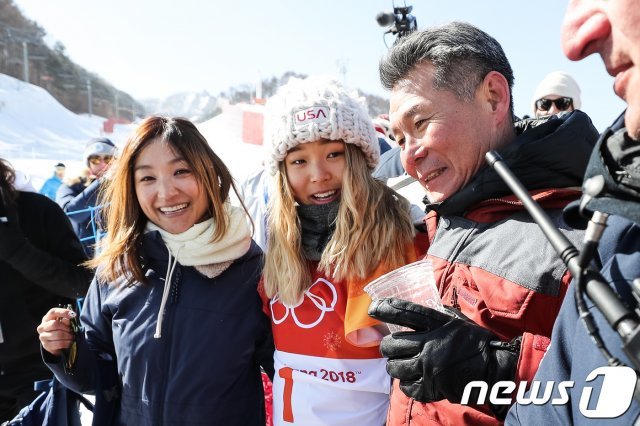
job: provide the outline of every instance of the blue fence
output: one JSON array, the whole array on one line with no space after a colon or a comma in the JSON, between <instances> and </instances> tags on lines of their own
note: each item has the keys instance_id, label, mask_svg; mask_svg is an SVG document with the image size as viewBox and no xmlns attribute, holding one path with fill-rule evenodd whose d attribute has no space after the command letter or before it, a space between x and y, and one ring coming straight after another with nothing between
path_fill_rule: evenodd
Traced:
<instances>
[{"instance_id":1,"label":"blue fence","mask_svg":"<svg viewBox=\"0 0 640 426\"><path fill-rule=\"evenodd\" d=\"M97 244L106 234L106 232L100 229L97 224L97 217L99 213L103 206L101 205L89 207L85 209L72 211L66 213L68 217L72 218L76 215L84 214L89 213L90 217L91 235L80 238L81 243L85 243L88 241L93 241Z\"/></svg>"}]
</instances>

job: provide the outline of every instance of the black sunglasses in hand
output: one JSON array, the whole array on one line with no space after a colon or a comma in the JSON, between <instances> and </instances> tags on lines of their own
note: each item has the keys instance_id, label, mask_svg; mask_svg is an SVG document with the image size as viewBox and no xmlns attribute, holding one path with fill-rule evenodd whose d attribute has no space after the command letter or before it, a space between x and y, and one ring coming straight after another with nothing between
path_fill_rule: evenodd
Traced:
<instances>
[{"instance_id":1,"label":"black sunglasses in hand","mask_svg":"<svg viewBox=\"0 0 640 426\"><path fill-rule=\"evenodd\" d=\"M573 99L570 97L562 97L555 100L544 98L538 99L535 103L537 109L543 111L549 111L553 103L559 111L565 111L569 109L569 108L573 106Z\"/></svg>"}]
</instances>

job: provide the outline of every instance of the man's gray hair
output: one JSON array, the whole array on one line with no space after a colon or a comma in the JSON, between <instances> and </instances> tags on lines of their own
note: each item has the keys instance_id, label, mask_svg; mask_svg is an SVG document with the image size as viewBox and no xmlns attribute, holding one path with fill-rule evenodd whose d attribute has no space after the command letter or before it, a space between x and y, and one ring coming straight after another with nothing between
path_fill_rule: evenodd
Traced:
<instances>
[{"instance_id":1,"label":"man's gray hair","mask_svg":"<svg viewBox=\"0 0 640 426\"><path fill-rule=\"evenodd\" d=\"M461 100L468 101L472 100L476 90L489 72L496 71L506 77L511 93L514 81L512 69L500 44L494 38L471 24L460 22L453 22L448 24L415 32L399 39L380 63L379 68L381 82L384 88L391 90L406 79L407 75L418 65L425 62L431 63L435 68L433 84L435 89L446 89L456 94ZM513 96L510 92L510 108L513 113Z\"/></svg>"}]
</instances>

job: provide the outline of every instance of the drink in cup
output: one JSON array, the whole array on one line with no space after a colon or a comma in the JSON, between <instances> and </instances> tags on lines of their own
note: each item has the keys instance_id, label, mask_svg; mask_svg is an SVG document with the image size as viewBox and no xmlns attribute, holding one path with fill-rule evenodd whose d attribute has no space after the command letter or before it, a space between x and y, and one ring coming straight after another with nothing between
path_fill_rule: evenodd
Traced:
<instances>
[{"instance_id":1,"label":"drink in cup","mask_svg":"<svg viewBox=\"0 0 640 426\"><path fill-rule=\"evenodd\" d=\"M372 300L376 300L386 298L393 298L405 300L444 312L439 293L436 285L431 262L428 260L420 260L399 268L379 277L364 287L364 291L368 293ZM410 329L393 324L386 324L392 333Z\"/></svg>"}]
</instances>

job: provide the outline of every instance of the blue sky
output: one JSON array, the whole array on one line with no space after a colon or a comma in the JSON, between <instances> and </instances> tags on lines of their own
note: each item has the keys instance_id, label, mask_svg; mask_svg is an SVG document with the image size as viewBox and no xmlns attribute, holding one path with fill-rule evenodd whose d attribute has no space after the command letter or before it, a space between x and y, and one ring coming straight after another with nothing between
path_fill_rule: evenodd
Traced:
<instances>
[{"instance_id":1,"label":"blue sky","mask_svg":"<svg viewBox=\"0 0 640 426\"><path fill-rule=\"evenodd\" d=\"M388 96L378 82L377 63L386 51L384 31L374 20L378 12L392 10L392 0L235 0L231 1L207 0L112 0L108 1L84 0L13 0L27 16L42 25L52 38L64 44L70 57L77 63L137 98L162 97L178 92L206 90L214 94L238 84L252 84L262 77L280 76L285 72L334 74L345 79L347 85L375 94ZM467 21L489 33L501 43L514 70L516 80L514 89L515 111L518 115L530 114L532 93L540 80L550 71L562 70L574 75L582 89L582 109L590 115L599 130L603 130L624 108L624 103L613 94L611 77L607 75L598 56L576 63L565 59L560 47L560 28L567 2L562 0L515 1L496 0L410 0L419 28L455 20ZM339 63L346 67L346 75L339 74ZM394 39L388 35L385 39L390 46ZM396 7L405 3L396 1Z\"/></svg>"}]
</instances>

